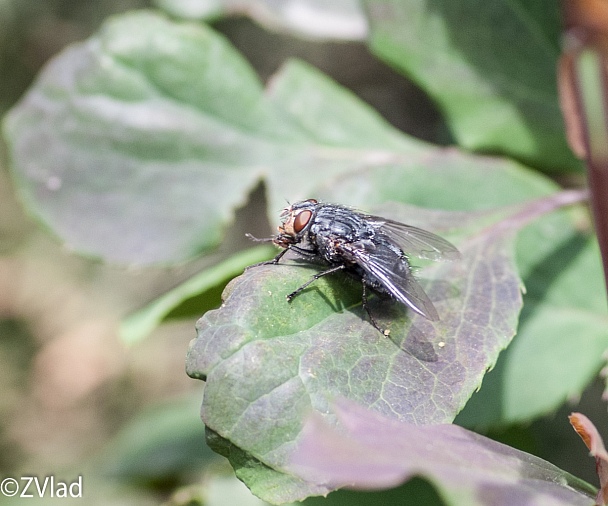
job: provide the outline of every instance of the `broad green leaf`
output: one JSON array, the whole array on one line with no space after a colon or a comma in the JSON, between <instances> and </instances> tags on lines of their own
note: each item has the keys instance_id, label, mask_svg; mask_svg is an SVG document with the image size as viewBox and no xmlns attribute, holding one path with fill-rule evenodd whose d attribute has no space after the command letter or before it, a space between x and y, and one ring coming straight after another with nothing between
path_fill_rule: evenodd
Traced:
<instances>
[{"instance_id":1,"label":"broad green leaf","mask_svg":"<svg viewBox=\"0 0 608 506\"><path fill-rule=\"evenodd\" d=\"M263 261L270 256L273 249L267 246L261 246L238 253L212 267L206 269L164 294L142 309L123 320L120 329L120 336L125 343L132 344L142 339L159 325L169 313L186 300L200 294L238 274L249 265Z\"/></svg>"},{"instance_id":2,"label":"broad green leaf","mask_svg":"<svg viewBox=\"0 0 608 506\"><path fill-rule=\"evenodd\" d=\"M294 63L285 68L276 82L276 97L266 97L252 69L224 38L202 25L174 23L153 13L138 12L111 19L94 37L63 52L46 67L30 91L8 115L3 126L20 192L29 209L75 250L113 261L142 264L179 261L218 245L223 230L254 185L266 179L273 216L286 197L302 196L330 176L354 170L360 162L376 164L421 150L427 146L401 135L358 99L306 65ZM327 105L336 111L338 103L345 108L335 119L323 119L337 130L327 139L318 136L315 122ZM281 88L295 76L301 81L296 91L286 92ZM374 142L357 145L367 131ZM290 110L305 104L311 109Z\"/></svg>"},{"instance_id":3,"label":"broad green leaf","mask_svg":"<svg viewBox=\"0 0 608 506\"><path fill-rule=\"evenodd\" d=\"M108 21L96 36L63 52L46 67L31 90L6 118L4 128L22 196L30 208L72 248L110 260L137 263L177 261L219 244L222 229L273 161L289 158L286 153L304 139L263 96L261 84L251 68L223 38L204 26L174 23L151 13L137 12Z\"/></svg>"},{"instance_id":4,"label":"broad green leaf","mask_svg":"<svg viewBox=\"0 0 608 506\"><path fill-rule=\"evenodd\" d=\"M245 454L274 470L283 466L301 432L303 414L311 409L327 414L329 401L336 396L347 397L385 415L413 424L449 423L464 405L515 332L521 301L519 280L513 260L514 231L535 216L560 203L561 194L528 204L477 213L451 213L410 208L397 204L374 210L382 215L432 230L448 230L463 255L461 262L428 264L419 270L419 276L443 320L434 324L399 307L374 300L371 310L382 325L392 330L388 340L369 324L361 308L361 285L341 275L322 278L288 305L284 297L311 277L311 269L290 265L268 265L251 268L227 287L221 309L209 312L197 323L198 335L188 354L187 373L206 381L202 417L207 426ZM232 460L237 469L244 463Z\"/></svg>"},{"instance_id":5,"label":"broad green leaf","mask_svg":"<svg viewBox=\"0 0 608 506\"><path fill-rule=\"evenodd\" d=\"M271 0L155 0L154 4L175 16L190 19L211 19L223 16L248 15L259 23L270 29L276 29L313 39L361 40L366 37L368 26L361 5L357 0L335 0L328 2L321 0L292 0L278 3Z\"/></svg>"},{"instance_id":6,"label":"broad green leaf","mask_svg":"<svg viewBox=\"0 0 608 506\"><path fill-rule=\"evenodd\" d=\"M556 66L559 55L560 3L553 0L532 0L528 2L499 0L467 0L455 2L450 0L371 0L366 2L371 28L370 44L374 53L411 78L432 97L444 113L451 130L460 145L475 150L505 153L549 170L570 170L581 167L567 146L556 87Z\"/></svg>"},{"instance_id":7,"label":"broad green leaf","mask_svg":"<svg viewBox=\"0 0 608 506\"><path fill-rule=\"evenodd\" d=\"M339 422L338 427L333 427L319 415L313 415L308 419L296 450L288 467L294 474L314 482L336 487L347 486L366 489L387 488L403 482L416 475L425 477L434 484L443 500L449 505L486 506L533 506L537 505L558 506L591 505L596 493L593 487L535 456L519 451L454 425L417 426L400 423L380 416L352 403L339 400L333 408Z\"/></svg>"},{"instance_id":8,"label":"broad green leaf","mask_svg":"<svg viewBox=\"0 0 608 506\"><path fill-rule=\"evenodd\" d=\"M528 289L525 299L526 307L517 338L505 356L504 409L506 421L525 421L554 410L567 399L578 397L599 371L605 360L604 354L608 346L608 319L606 295L597 240L569 227L564 228L569 232L551 253L540 260L526 276ZM545 230L565 224L562 217L556 216L552 225L549 220L544 220ZM525 388L525 385L535 385L535 389Z\"/></svg>"}]
</instances>

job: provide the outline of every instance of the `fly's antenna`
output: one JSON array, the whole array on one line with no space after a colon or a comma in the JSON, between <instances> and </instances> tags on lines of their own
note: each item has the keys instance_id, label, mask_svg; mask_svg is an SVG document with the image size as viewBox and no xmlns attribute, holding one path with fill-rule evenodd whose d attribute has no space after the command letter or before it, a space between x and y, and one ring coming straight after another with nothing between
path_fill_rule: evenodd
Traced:
<instances>
[{"instance_id":1,"label":"fly's antenna","mask_svg":"<svg viewBox=\"0 0 608 506\"><path fill-rule=\"evenodd\" d=\"M275 239L273 237L265 238L258 238L248 233L246 233L245 236L249 239L255 242L271 242Z\"/></svg>"}]
</instances>

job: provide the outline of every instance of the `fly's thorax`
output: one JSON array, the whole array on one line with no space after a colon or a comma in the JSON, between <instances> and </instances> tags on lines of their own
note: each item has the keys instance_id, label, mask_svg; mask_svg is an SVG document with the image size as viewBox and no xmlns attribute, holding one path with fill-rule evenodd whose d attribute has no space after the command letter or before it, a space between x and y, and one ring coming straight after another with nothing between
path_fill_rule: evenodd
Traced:
<instances>
[{"instance_id":1,"label":"fly's thorax","mask_svg":"<svg viewBox=\"0 0 608 506\"><path fill-rule=\"evenodd\" d=\"M324 205L319 207L310 226L310 232L322 241L339 239L348 242L353 242L368 239L374 235L375 229L366 221L364 216L347 208L333 205Z\"/></svg>"},{"instance_id":2,"label":"fly's thorax","mask_svg":"<svg viewBox=\"0 0 608 506\"><path fill-rule=\"evenodd\" d=\"M363 220L361 215L347 208L328 204L319 207L308 231L308 238L322 258L331 264L344 264L348 266L354 263L354 260L346 256L344 245L367 239L370 233L368 224Z\"/></svg>"}]
</instances>

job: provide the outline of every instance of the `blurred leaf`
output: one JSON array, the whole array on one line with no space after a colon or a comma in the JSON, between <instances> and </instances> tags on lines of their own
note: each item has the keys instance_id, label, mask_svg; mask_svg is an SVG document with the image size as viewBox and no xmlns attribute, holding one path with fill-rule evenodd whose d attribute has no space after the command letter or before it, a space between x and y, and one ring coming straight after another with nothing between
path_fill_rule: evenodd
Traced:
<instances>
[{"instance_id":1,"label":"blurred leaf","mask_svg":"<svg viewBox=\"0 0 608 506\"><path fill-rule=\"evenodd\" d=\"M470 149L505 153L551 171L570 170L581 167L567 146L557 95L555 75L559 52L560 18L559 3L552 0L534 0L526 2L508 2L504 0L474 1L470 0L455 2L449 0L435 1L373 0L366 3L371 25L371 47L374 53L411 78L434 99L445 115L453 134L461 145Z\"/></svg>"},{"instance_id":2,"label":"blurred leaf","mask_svg":"<svg viewBox=\"0 0 608 506\"><path fill-rule=\"evenodd\" d=\"M338 202L360 208L379 205L388 202L402 202L424 207L459 211L482 210L515 204L557 191L559 187L549 179L531 171L511 160L467 154L455 149L443 149L435 147L390 160L384 163L364 165L356 172L338 176L319 188L314 194L324 200ZM554 247L549 242L547 247Z\"/></svg>"},{"instance_id":3,"label":"blurred leaf","mask_svg":"<svg viewBox=\"0 0 608 506\"><path fill-rule=\"evenodd\" d=\"M340 400L333 406L339 423L338 428L332 426L317 413L307 420L298 446L288 467L291 471L305 479L337 488L343 486L358 488L384 488L394 486L416 475L426 477L435 485L441 497L450 505L485 506L537 505L556 506L589 505L596 491L589 485L537 457L514 449L454 425L417 426L397 422L366 410L356 404Z\"/></svg>"},{"instance_id":4,"label":"blurred leaf","mask_svg":"<svg viewBox=\"0 0 608 506\"><path fill-rule=\"evenodd\" d=\"M190 19L211 19L222 16L248 15L267 28L280 30L309 38L321 39L358 40L364 39L367 34L367 22L358 0L335 0L328 2L321 0L291 0L279 2L268 0L154 0L156 5L175 16Z\"/></svg>"},{"instance_id":5,"label":"blurred leaf","mask_svg":"<svg viewBox=\"0 0 608 506\"><path fill-rule=\"evenodd\" d=\"M597 242L573 231L571 236L539 264L528 280L528 292L524 299L526 305L517 338L506 354L504 399L505 421L527 421L554 410L567 399L578 397L601 368L604 353L608 346L608 316ZM535 389L526 387L535 384Z\"/></svg>"},{"instance_id":6,"label":"blurred leaf","mask_svg":"<svg viewBox=\"0 0 608 506\"><path fill-rule=\"evenodd\" d=\"M265 97L254 71L223 38L204 26L174 23L151 13L139 12L118 17L106 23L98 35L65 51L48 65L28 94L7 116L4 126L20 191L28 207L74 249L112 261L139 263L180 261L220 243L223 228L259 180L266 177L272 214L283 205L285 197L303 195L332 175L351 171L359 163L377 163L421 151L425 145L401 135L358 99L304 64L292 63L272 82L276 97ZM317 134L317 127L324 133L331 126L338 128L327 140ZM284 88L296 78L300 82L294 91ZM345 108L334 118L327 117L327 112ZM367 134L370 140L359 146L358 141Z\"/></svg>"},{"instance_id":7,"label":"blurred leaf","mask_svg":"<svg viewBox=\"0 0 608 506\"><path fill-rule=\"evenodd\" d=\"M527 291L517 336L501 356L495 369L487 375L479 393L475 394L456 421L468 427L484 427L528 421L555 410L567 399L578 397L602 367L604 351L608 348L608 317L601 265L596 241L580 231L569 213L561 212L541 218L536 225L523 231L518 241L518 261Z\"/></svg>"},{"instance_id":8,"label":"blurred leaf","mask_svg":"<svg viewBox=\"0 0 608 506\"><path fill-rule=\"evenodd\" d=\"M207 429L207 441L210 447L230 460L235 469L236 474L250 489L252 493L260 497L264 497L273 503L280 504L308 496L301 504L308 506L318 505L329 506L381 506L387 504L399 504L405 506L417 506L421 504L432 504L438 506L442 504L432 486L421 480L412 480L401 488L385 491L366 491L356 492L343 489L332 493L327 497L310 496L311 492L324 496L331 490L325 486L315 486L290 474L272 469L230 443L214 432Z\"/></svg>"},{"instance_id":9,"label":"blurred leaf","mask_svg":"<svg viewBox=\"0 0 608 506\"><path fill-rule=\"evenodd\" d=\"M150 407L126 424L100 457L95 459L94 467L105 476L125 481L150 482L171 480L181 473L186 475L199 474L203 467L216 459L215 454L210 451L203 439L204 429L199 419L200 397L199 394Z\"/></svg>"},{"instance_id":10,"label":"blurred leaf","mask_svg":"<svg viewBox=\"0 0 608 506\"><path fill-rule=\"evenodd\" d=\"M188 299L203 293L241 272L247 266L265 260L270 257L274 248L267 246L260 246L235 254L224 261L202 271L163 295L137 312L124 319L120 328L120 336L125 343L132 344L142 339L158 326L167 316L181 304Z\"/></svg>"},{"instance_id":11,"label":"blurred leaf","mask_svg":"<svg viewBox=\"0 0 608 506\"><path fill-rule=\"evenodd\" d=\"M181 260L219 243L222 230L271 161L286 158L281 153L299 144L301 137L263 97L261 86L252 69L222 37L203 26L172 23L151 13L136 12L108 21L96 37L66 50L47 66L32 89L8 116L4 125L22 195L29 207L73 248L114 261L145 263Z\"/></svg>"},{"instance_id":12,"label":"blurred leaf","mask_svg":"<svg viewBox=\"0 0 608 506\"><path fill-rule=\"evenodd\" d=\"M385 340L367 321L360 303L360 285L338 275L319 280L289 304L282 298L310 278L311 270L287 265L255 267L228 284L221 309L209 312L197 323L198 337L190 349L187 364L188 375L206 380L202 414L205 424L243 453L273 469L282 467L300 433L303 414L311 408L324 414L332 397L344 396L391 417L417 424L450 422L480 383L482 377L514 334L520 305L520 282L513 263L512 244L515 230L537 215L563 203L564 193L523 205L488 212L450 213L409 208L395 204L375 211L384 216L432 230L450 229L464 258L459 262L428 265L418 272L442 319L434 324L399 307L373 300L372 311L382 324L384 317L390 319L391 337ZM243 462L231 461L236 468L243 467Z\"/></svg>"}]
</instances>

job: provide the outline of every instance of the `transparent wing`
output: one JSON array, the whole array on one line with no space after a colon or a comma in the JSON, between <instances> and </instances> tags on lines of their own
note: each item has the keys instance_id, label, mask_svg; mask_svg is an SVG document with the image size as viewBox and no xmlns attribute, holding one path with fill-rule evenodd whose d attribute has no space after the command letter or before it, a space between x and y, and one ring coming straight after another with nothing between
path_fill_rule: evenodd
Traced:
<instances>
[{"instance_id":1,"label":"transparent wing","mask_svg":"<svg viewBox=\"0 0 608 506\"><path fill-rule=\"evenodd\" d=\"M439 316L432 302L414 277L408 264L401 256L387 246L377 245L369 241L361 241L352 243L343 244L340 248L345 255L357 263L368 275L371 280L376 281L397 300L409 307L417 313L432 321L439 321Z\"/></svg>"},{"instance_id":2,"label":"transparent wing","mask_svg":"<svg viewBox=\"0 0 608 506\"><path fill-rule=\"evenodd\" d=\"M381 232L397 245L408 255L414 255L420 258L432 260L456 260L460 258L460 254L456 247L446 240L432 233L422 229L384 218L376 216L366 216L377 228Z\"/></svg>"}]
</instances>

